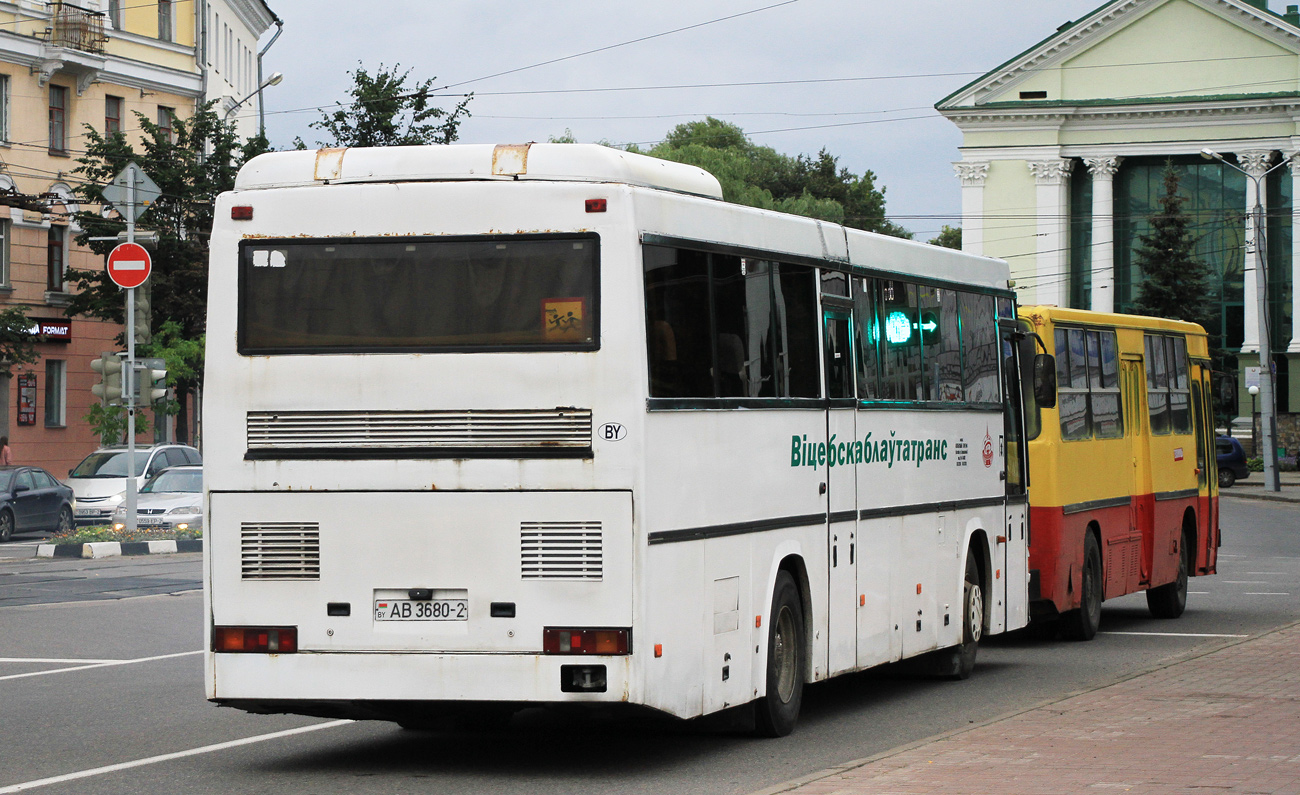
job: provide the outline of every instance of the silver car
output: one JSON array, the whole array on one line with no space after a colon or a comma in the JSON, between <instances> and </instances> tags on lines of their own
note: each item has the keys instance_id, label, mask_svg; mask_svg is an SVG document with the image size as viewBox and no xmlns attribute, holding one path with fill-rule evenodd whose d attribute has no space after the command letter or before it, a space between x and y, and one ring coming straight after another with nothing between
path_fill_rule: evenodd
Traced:
<instances>
[{"instance_id":1,"label":"silver car","mask_svg":"<svg viewBox=\"0 0 1300 795\"><path fill-rule=\"evenodd\" d=\"M140 529L155 530L201 530L203 522L202 509L202 465L197 465L171 467L163 470L149 479L141 489L137 501L137 525ZM117 507L113 514L113 525L116 530L125 526L126 514L124 505Z\"/></svg>"}]
</instances>

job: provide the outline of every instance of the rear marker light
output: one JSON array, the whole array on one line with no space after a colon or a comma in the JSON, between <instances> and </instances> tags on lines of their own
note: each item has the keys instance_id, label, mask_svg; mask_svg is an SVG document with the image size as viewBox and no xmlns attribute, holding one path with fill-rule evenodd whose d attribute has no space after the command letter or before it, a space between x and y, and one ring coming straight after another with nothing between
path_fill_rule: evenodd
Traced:
<instances>
[{"instance_id":1,"label":"rear marker light","mask_svg":"<svg viewBox=\"0 0 1300 795\"><path fill-rule=\"evenodd\" d=\"M546 628L543 633L543 650L545 654L584 655L625 655L631 652L630 629L568 629Z\"/></svg>"},{"instance_id":2,"label":"rear marker light","mask_svg":"<svg viewBox=\"0 0 1300 795\"><path fill-rule=\"evenodd\" d=\"M295 653L297 650L296 627L214 627L213 650L217 652L232 653L255 653L278 654Z\"/></svg>"},{"instance_id":3,"label":"rear marker light","mask_svg":"<svg viewBox=\"0 0 1300 795\"><path fill-rule=\"evenodd\" d=\"M607 211L607 199L588 199L585 203L586 212L591 213L602 213Z\"/></svg>"},{"instance_id":4,"label":"rear marker light","mask_svg":"<svg viewBox=\"0 0 1300 795\"><path fill-rule=\"evenodd\" d=\"M250 206L232 206L231 211L231 216L232 220L253 220L253 208Z\"/></svg>"},{"instance_id":5,"label":"rear marker light","mask_svg":"<svg viewBox=\"0 0 1300 795\"><path fill-rule=\"evenodd\" d=\"M654 644L654 656L657 658L662 657L662 644Z\"/></svg>"}]
</instances>

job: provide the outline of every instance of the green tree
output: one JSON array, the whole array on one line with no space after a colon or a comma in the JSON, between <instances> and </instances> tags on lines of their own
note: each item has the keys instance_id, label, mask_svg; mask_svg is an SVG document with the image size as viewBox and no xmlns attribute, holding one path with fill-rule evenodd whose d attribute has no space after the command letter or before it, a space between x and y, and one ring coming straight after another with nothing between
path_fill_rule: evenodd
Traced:
<instances>
[{"instance_id":1,"label":"green tree","mask_svg":"<svg viewBox=\"0 0 1300 795\"><path fill-rule=\"evenodd\" d=\"M945 224L937 236L927 241L929 244L958 250L962 250L962 231L961 227L952 227Z\"/></svg>"},{"instance_id":2,"label":"green tree","mask_svg":"<svg viewBox=\"0 0 1300 795\"><path fill-rule=\"evenodd\" d=\"M388 70L381 63L373 75L360 65L349 74L354 82L348 92L351 102L339 103L337 110L322 113L322 118L309 126L322 132L328 140L316 142L322 147L373 147L448 144L458 139L459 124L471 115L468 109L473 94L467 96L449 111L431 104L431 94L434 78L407 83L412 70L400 71L400 64ZM307 148L300 138L295 141L297 148Z\"/></svg>"},{"instance_id":3,"label":"green tree","mask_svg":"<svg viewBox=\"0 0 1300 795\"><path fill-rule=\"evenodd\" d=\"M12 306L0 312L0 375L11 376L15 367L33 364L39 360L35 347L36 337L30 332L34 324L26 315L27 306Z\"/></svg>"},{"instance_id":4,"label":"green tree","mask_svg":"<svg viewBox=\"0 0 1300 795\"><path fill-rule=\"evenodd\" d=\"M85 180L76 190L86 206L74 216L82 229L77 242L105 255L116 243L93 238L112 237L125 230L125 219L118 213L101 214L104 186L132 160L156 182L163 193L139 219L138 227L158 232L158 242L152 254L153 266L146 290L137 290L137 300L150 306L148 329L141 329L139 355L147 355L149 340L167 324L183 339L200 340L206 324L209 233L213 224L213 205L218 194L233 189L235 176L242 163L269 149L266 139L260 135L240 143L232 126L216 115L210 102L188 119L173 119L171 134L138 112L136 116L142 137L138 149L120 131L106 136L86 126L87 151L73 171ZM65 313L70 317L80 315L123 324L125 310L123 294L103 270L70 270L67 278L77 288ZM201 379L201 365L175 384L182 409ZM188 439L188 427L178 422L178 438Z\"/></svg>"},{"instance_id":5,"label":"green tree","mask_svg":"<svg viewBox=\"0 0 1300 795\"><path fill-rule=\"evenodd\" d=\"M1196 322L1210 329L1211 306L1208 287L1209 269L1195 254L1196 239L1189 227L1189 220L1182 208L1187 199L1179 193L1180 173L1168 162L1163 172L1163 194L1158 200L1160 210L1149 218L1151 232L1140 236L1135 258L1143 277L1134 308L1140 314Z\"/></svg>"},{"instance_id":6,"label":"green tree","mask_svg":"<svg viewBox=\"0 0 1300 795\"><path fill-rule=\"evenodd\" d=\"M644 153L664 159L696 165L715 175L721 183L725 201L827 220L856 228L907 238L912 234L885 217L885 188L876 188L876 175L870 170L859 176L840 166L836 157L823 148L814 158L803 154L791 157L769 147L753 144L738 125L710 117L679 125L668 133L664 141Z\"/></svg>"}]
</instances>

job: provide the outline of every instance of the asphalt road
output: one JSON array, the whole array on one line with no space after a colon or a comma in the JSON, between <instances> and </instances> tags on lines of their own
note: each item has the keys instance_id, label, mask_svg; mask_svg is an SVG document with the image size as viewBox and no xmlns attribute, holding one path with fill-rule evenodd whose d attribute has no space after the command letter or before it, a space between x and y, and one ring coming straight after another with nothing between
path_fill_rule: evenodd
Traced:
<instances>
[{"instance_id":1,"label":"asphalt road","mask_svg":"<svg viewBox=\"0 0 1300 795\"><path fill-rule=\"evenodd\" d=\"M44 784L30 790L43 793L229 792L392 793L744 793L1132 675L1252 635L1300 620L1300 505L1224 499L1224 541L1218 576L1192 579L1188 612L1176 622L1151 619L1141 594L1105 603L1101 634L1091 643L1044 640L1021 633L984 643L975 674L966 682L949 683L890 669L842 678L808 688L800 725L792 736L778 740L751 740L724 725L527 712L502 731L476 733L407 732L391 724L331 722L284 716L252 716L207 704L201 688L200 556L186 555L110 561L33 560L15 544L0 545L0 793L30 791L23 785L170 754L176 757Z\"/></svg>"}]
</instances>

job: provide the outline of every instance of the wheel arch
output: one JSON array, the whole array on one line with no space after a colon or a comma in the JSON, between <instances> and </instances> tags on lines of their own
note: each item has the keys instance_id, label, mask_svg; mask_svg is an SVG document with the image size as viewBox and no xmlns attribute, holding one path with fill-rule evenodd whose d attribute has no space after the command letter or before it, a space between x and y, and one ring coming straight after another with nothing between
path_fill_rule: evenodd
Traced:
<instances>
[{"instance_id":1,"label":"wheel arch","mask_svg":"<svg viewBox=\"0 0 1300 795\"><path fill-rule=\"evenodd\" d=\"M993 586L990 578L992 570L992 552L987 533L983 527L977 523L972 523L972 527L968 531L968 538L966 542L966 553L962 560L961 576L964 580L965 558L973 555L979 572L980 586L985 595L991 595ZM990 631L991 611L985 608L983 621L985 633ZM987 603L988 596L984 599Z\"/></svg>"},{"instance_id":2,"label":"wheel arch","mask_svg":"<svg viewBox=\"0 0 1300 795\"><path fill-rule=\"evenodd\" d=\"M804 618L804 645L805 649L803 678L805 682L812 682L814 645L813 641L816 633L812 629L814 622L813 604L810 584L805 561L802 555L797 553L790 553L783 556L777 566L777 576L781 572L789 572L798 589ZM775 585L774 576L771 588Z\"/></svg>"}]
</instances>

